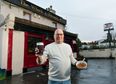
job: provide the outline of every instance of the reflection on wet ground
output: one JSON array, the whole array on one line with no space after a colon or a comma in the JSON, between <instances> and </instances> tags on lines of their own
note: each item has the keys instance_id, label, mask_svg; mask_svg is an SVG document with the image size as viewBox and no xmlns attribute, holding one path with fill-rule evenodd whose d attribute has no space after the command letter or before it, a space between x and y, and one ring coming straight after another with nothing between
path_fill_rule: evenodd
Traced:
<instances>
[{"instance_id":1,"label":"reflection on wet ground","mask_svg":"<svg viewBox=\"0 0 116 84\"><path fill-rule=\"evenodd\" d=\"M92 60L88 60L88 69L86 70L82 70L79 72L75 70L72 70L72 84L115 84L116 82L116 60L112 59L90 59ZM77 73L79 74L76 74Z\"/></svg>"},{"instance_id":2,"label":"reflection on wet ground","mask_svg":"<svg viewBox=\"0 0 116 84\"><path fill-rule=\"evenodd\" d=\"M88 62L88 68L84 70L78 70L74 67L72 67L72 71L71 76L72 84L116 84L116 60L114 59L89 59ZM18 75L8 78L5 80L0 81L0 84L47 84L47 70L41 70L43 71L37 70L33 71L30 71L30 72Z\"/></svg>"}]
</instances>

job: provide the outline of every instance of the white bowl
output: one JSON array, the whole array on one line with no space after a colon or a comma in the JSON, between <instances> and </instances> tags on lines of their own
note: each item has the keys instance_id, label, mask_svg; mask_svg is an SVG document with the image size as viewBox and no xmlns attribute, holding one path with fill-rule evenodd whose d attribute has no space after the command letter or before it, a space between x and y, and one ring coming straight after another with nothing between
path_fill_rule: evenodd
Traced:
<instances>
[{"instance_id":1,"label":"white bowl","mask_svg":"<svg viewBox=\"0 0 116 84\"><path fill-rule=\"evenodd\" d=\"M87 62L83 61L77 61L76 66L78 69L86 69L87 67Z\"/></svg>"}]
</instances>

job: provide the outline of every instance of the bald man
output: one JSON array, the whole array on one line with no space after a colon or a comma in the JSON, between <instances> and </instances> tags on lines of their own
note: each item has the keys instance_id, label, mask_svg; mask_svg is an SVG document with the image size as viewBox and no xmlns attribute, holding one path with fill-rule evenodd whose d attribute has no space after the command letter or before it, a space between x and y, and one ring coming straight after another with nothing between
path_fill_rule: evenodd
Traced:
<instances>
[{"instance_id":1,"label":"bald man","mask_svg":"<svg viewBox=\"0 0 116 84\"><path fill-rule=\"evenodd\" d=\"M45 49L42 56L38 56L40 60L39 60L41 65L42 64L47 60L45 59L49 59L49 69L48 73L49 77L48 80L48 84L71 84L70 76L71 72L71 62L74 66L76 64L77 60L73 57L73 53L71 48L69 44L64 43L64 33L62 29L56 29L54 33L54 41L56 41L52 43L47 45L46 47L45 45Z\"/></svg>"}]
</instances>

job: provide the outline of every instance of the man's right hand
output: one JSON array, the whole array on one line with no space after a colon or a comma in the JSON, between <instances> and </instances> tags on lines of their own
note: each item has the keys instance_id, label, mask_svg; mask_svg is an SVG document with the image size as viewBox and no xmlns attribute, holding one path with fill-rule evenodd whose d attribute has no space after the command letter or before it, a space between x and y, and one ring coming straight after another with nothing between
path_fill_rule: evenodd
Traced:
<instances>
[{"instance_id":1,"label":"man's right hand","mask_svg":"<svg viewBox=\"0 0 116 84\"><path fill-rule=\"evenodd\" d=\"M47 61L47 57L42 55L38 55L40 56L37 56L36 61L37 64L43 64Z\"/></svg>"},{"instance_id":2,"label":"man's right hand","mask_svg":"<svg viewBox=\"0 0 116 84\"><path fill-rule=\"evenodd\" d=\"M37 56L36 61L37 64L41 64L41 56Z\"/></svg>"}]
</instances>

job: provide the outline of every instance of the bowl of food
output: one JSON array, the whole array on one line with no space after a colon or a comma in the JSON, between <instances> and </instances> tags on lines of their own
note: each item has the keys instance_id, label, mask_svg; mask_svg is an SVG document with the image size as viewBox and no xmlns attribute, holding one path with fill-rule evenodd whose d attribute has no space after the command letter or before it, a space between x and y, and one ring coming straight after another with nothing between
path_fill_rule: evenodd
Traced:
<instances>
[{"instance_id":1,"label":"bowl of food","mask_svg":"<svg viewBox=\"0 0 116 84\"><path fill-rule=\"evenodd\" d=\"M78 69L86 69L87 67L87 62L83 60L81 61L77 61L76 66Z\"/></svg>"}]
</instances>

